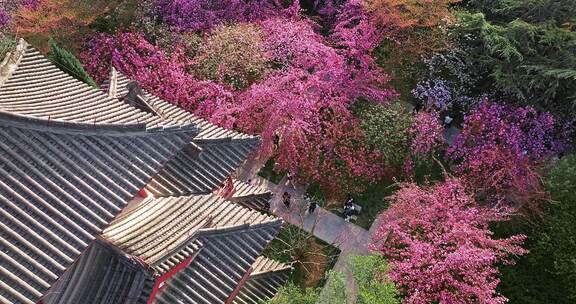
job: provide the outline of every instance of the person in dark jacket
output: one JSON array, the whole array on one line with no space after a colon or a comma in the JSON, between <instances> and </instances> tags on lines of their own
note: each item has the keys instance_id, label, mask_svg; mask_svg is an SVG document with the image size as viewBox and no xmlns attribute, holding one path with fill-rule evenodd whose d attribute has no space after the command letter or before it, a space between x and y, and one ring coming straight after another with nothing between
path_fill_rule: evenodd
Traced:
<instances>
[{"instance_id":1,"label":"person in dark jacket","mask_svg":"<svg viewBox=\"0 0 576 304\"><path fill-rule=\"evenodd\" d=\"M309 203L308 213L310 214L314 213L315 209L316 209L318 204L314 201L313 201Z\"/></svg>"},{"instance_id":2,"label":"person in dark jacket","mask_svg":"<svg viewBox=\"0 0 576 304\"><path fill-rule=\"evenodd\" d=\"M289 209L290 207L290 195L286 190L283 194L282 199L283 199L283 203L286 207L287 208Z\"/></svg>"}]
</instances>

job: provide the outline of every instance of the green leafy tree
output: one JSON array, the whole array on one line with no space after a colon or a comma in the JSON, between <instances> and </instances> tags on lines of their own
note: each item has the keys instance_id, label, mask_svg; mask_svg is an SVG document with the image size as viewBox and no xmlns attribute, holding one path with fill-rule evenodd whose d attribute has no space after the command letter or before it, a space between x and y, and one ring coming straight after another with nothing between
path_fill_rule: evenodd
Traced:
<instances>
[{"instance_id":1,"label":"green leafy tree","mask_svg":"<svg viewBox=\"0 0 576 304\"><path fill-rule=\"evenodd\" d=\"M386 261L382 256L374 254L367 256L351 256L349 261L354 279L358 287L358 293L357 304L400 304L398 297L398 293L394 284L387 276L388 269L388 265Z\"/></svg>"},{"instance_id":2,"label":"green leafy tree","mask_svg":"<svg viewBox=\"0 0 576 304\"><path fill-rule=\"evenodd\" d=\"M486 19L484 13L470 13L466 12L459 15L461 21L454 31L467 51L464 60L474 62L478 68L487 72L484 83L492 83L505 96L509 96L525 104L529 104L561 114L566 114L576 107L576 33L567 29L559 27L551 23L529 23L519 19L503 24L494 23Z\"/></svg>"},{"instance_id":3,"label":"green leafy tree","mask_svg":"<svg viewBox=\"0 0 576 304\"><path fill-rule=\"evenodd\" d=\"M267 304L316 304L318 297L318 290L310 288L302 289L290 282L285 286L283 286L275 297L267 302Z\"/></svg>"},{"instance_id":4,"label":"green leafy tree","mask_svg":"<svg viewBox=\"0 0 576 304\"><path fill-rule=\"evenodd\" d=\"M382 152L386 160L390 165L397 166L401 166L407 156L410 142L410 129L412 125L412 117L403 105L399 103L381 104L370 104L366 103L359 106L359 115L361 123L361 127L365 134L365 141L367 145L375 148Z\"/></svg>"},{"instance_id":5,"label":"green leafy tree","mask_svg":"<svg viewBox=\"0 0 576 304\"><path fill-rule=\"evenodd\" d=\"M52 62L56 64L59 68L73 77L89 85L95 87L99 87L96 83L87 73L80 62L76 57L66 50L58 46L53 39L50 39L49 42L52 50L49 56Z\"/></svg>"},{"instance_id":6,"label":"green leafy tree","mask_svg":"<svg viewBox=\"0 0 576 304\"><path fill-rule=\"evenodd\" d=\"M327 274L327 282L319 296L317 304L347 304L346 284L344 276L341 272L330 270Z\"/></svg>"},{"instance_id":7,"label":"green leafy tree","mask_svg":"<svg viewBox=\"0 0 576 304\"><path fill-rule=\"evenodd\" d=\"M537 304L552 303L576 303L576 224L576 172L576 155L570 155L560 160L544 183L553 200L548 206L544 217L539 223L533 224L512 222L505 229L520 229L528 232L528 238L527 247L529 254L519 260L518 264L513 267L504 267L500 292L510 299L511 303Z\"/></svg>"},{"instance_id":8,"label":"green leafy tree","mask_svg":"<svg viewBox=\"0 0 576 304\"><path fill-rule=\"evenodd\" d=\"M543 23L554 22L556 25L564 27L573 27L576 22L576 6L573 0L472 0L468 3L471 8L482 11L487 14L490 20L502 22L509 22L516 19L520 19L532 23Z\"/></svg>"}]
</instances>

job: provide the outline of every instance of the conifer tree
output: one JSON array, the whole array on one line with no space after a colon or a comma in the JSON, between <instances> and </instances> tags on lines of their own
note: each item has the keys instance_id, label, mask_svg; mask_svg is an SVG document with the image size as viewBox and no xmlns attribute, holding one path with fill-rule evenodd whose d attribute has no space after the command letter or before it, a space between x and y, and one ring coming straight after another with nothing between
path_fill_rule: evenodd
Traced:
<instances>
[{"instance_id":1,"label":"conifer tree","mask_svg":"<svg viewBox=\"0 0 576 304\"><path fill-rule=\"evenodd\" d=\"M59 47L53 39L50 39L49 42L52 50L49 56L52 62L56 64L59 68L73 77L93 87L99 87L96 83L88 74L84 69L80 61L72 54L66 50Z\"/></svg>"}]
</instances>

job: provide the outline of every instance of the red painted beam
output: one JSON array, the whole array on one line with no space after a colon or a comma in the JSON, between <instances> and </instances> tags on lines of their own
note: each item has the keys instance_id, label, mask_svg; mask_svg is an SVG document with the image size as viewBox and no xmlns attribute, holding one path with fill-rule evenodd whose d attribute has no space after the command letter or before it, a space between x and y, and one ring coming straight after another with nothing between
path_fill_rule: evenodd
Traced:
<instances>
[{"instance_id":1,"label":"red painted beam","mask_svg":"<svg viewBox=\"0 0 576 304\"><path fill-rule=\"evenodd\" d=\"M181 270L188 266L190 264L194 257L194 255L192 255L187 258L181 263L177 265L173 268L156 279L151 295L147 303L152 304L157 293L165 287L165 281L166 281Z\"/></svg>"},{"instance_id":2,"label":"red painted beam","mask_svg":"<svg viewBox=\"0 0 576 304\"><path fill-rule=\"evenodd\" d=\"M247 281L249 278L253 270L252 267L250 267L238 284L229 297L226 301L226 304L231 304L241 289Z\"/></svg>"}]
</instances>

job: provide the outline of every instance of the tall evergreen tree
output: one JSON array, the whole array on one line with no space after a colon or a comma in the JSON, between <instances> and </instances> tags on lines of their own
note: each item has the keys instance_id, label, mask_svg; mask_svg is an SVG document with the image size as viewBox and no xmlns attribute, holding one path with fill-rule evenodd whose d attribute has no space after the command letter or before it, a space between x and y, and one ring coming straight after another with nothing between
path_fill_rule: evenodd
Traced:
<instances>
[{"instance_id":1,"label":"tall evergreen tree","mask_svg":"<svg viewBox=\"0 0 576 304\"><path fill-rule=\"evenodd\" d=\"M96 83L88 74L84 69L80 61L72 54L66 50L58 46L53 39L50 39L49 42L52 50L49 56L52 62L56 64L59 68L73 77L93 87L99 87Z\"/></svg>"}]
</instances>

